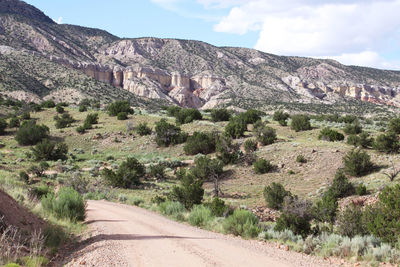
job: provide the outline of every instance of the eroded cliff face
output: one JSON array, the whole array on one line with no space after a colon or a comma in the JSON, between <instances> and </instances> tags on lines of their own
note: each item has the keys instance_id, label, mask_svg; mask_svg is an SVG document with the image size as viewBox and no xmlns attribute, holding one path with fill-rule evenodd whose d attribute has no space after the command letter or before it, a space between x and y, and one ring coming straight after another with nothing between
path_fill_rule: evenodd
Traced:
<instances>
[{"instance_id":1,"label":"eroded cliff face","mask_svg":"<svg viewBox=\"0 0 400 267\"><path fill-rule=\"evenodd\" d=\"M87 75L99 81L107 83L116 87L120 87L139 96L155 99L164 99L178 104L187 107L201 108L204 104L212 98L224 92L227 88L224 79L207 74L201 74L191 77L187 75L176 72L170 73L164 70L152 67L145 67L137 65L124 68L120 66L110 66L91 63L77 62L66 60L60 58L52 57L52 61L57 61L72 68L78 69Z\"/></svg>"},{"instance_id":2,"label":"eroded cliff face","mask_svg":"<svg viewBox=\"0 0 400 267\"><path fill-rule=\"evenodd\" d=\"M0 68L13 70L19 75L3 75L0 85L8 90L23 90L34 93L41 98L52 90L70 88L84 94L90 91L90 95L100 95L96 90L106 90L108 98L116 99L116 94L120 99L121 93L134 98L133 94L147 98L166 100L183 106L200 108L210 108L220 105L228 106L233 105L242 108L258 107L262 109L264 105L298 102L302 103L331 104L346 102L348 97L368 102L400 106L400 72L343 65L333 60L297 57L277 56L252 49L229 47L217 47L200 41L151 38L122 39L104 31L71 25L57 24L35 8L17 0L4 0L5 5L0 16L0 51L8 60L0 60ZM6 52L11 48L15 49L13 53ZM97 86L88 86L89 83Z\"/></svg>"}]
</instances>

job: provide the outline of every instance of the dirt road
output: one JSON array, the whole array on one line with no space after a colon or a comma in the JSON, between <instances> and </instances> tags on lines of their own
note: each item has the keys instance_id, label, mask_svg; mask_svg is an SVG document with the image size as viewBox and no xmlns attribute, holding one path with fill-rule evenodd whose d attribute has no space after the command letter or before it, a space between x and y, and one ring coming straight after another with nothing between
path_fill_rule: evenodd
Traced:
<instances>
[{"instance_id":1,"label":"dirt road","mask_svg":"<svg viewBox=\"0 0 400 267\"><path fill-rule=\"evenodd\" d=\"M137 207L101 201L89 201L87 221L92 232L91 236L78 245L76 252L72 254L67 266L183 266L265 266L281 267L292 266L333 266L322 260L312 257L276 248L276 246L270 245L257 241L248 241L235 237L228 236L203 230L176 222L170 220L157 214Z\"/></svg>"}]
</instances>

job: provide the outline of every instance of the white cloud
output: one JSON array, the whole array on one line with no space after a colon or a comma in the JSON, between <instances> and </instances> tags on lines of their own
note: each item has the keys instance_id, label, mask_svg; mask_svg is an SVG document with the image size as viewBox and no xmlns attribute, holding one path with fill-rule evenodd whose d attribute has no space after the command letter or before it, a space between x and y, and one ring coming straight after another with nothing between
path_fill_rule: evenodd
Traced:
<instances>
[{"instance_id":1,"label":"white cloud","mask_svg":"<svg viewBox=\"0 0 400 267\"><path fill-rule=\"evenodd\" d=\"M371 67L383 69L395 69L399 70L400 66L399 62L394 61L392 62L385 59L380 56L377 52L371 51L365 51L358 53L346 53L336 56L328 56L323 58L333 59L338 61L346 65L368 66Z\"/></svg>"},{"instance_id":2,"label":"white cloud","mask_svg":"<svg viewBox=\"0 0 400 267\"><path fill-rule=\"evenodd\" d=\"M57 24L61 24L63 20L63 17L60 17L56 20L53 19L53 21L57 23Z\"/></svg>"},{"instance_id":3,"label":"white cloud","mask_svg":"<svg viewBox=\"0 0 400 267\"><path fill-rule=\"evenodd\" d=\"M400 43L400 0L341 0L337 1L329 0L287 0L283 2L279 0L245 0L243 3L232 7L228 15L222 18L214 27L214 31L238 34L244 34L250 31L260 31L260 36L254 48L267 52L276 54L321 57L335 57L341 62L359 65L378 66L384 67L391 65L380 58L379 52L387 48L391 42ZM223 5L234 4L240 1L230 0L197 0L206 5Z\"/></svg>"}]
</instances>

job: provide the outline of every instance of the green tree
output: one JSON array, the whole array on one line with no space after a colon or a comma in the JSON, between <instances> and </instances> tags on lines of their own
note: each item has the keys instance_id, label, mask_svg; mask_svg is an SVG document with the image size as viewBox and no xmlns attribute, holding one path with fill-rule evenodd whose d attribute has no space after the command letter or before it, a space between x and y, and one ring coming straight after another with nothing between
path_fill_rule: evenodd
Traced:
<instances>
[{"instance_id":1,"label":"green tree","mask_svg":"<svg viewBox=\"0 0 400 267\"><path fill-rule=\"evenodd\" d=\"M207 154L215 152L216 146L216 141L218 137L215 133L195 132L194 131L193 135L188 137L186 143L184 147L184 152L188 155L195 155L200 153L203 154Z\"/></svg>"},{"instance_id":2,"label":"green tree","mask_svg":"<svg viewBox=\"0 0 400 267\"><path fill-rule=\"evenodd\" d=\"M103 176L107 182L111 185L115 187L126 188L130 188L140 184L140 180L145 174L145 166L139 162L136 158L127 158L127 160L122 163L116 172L108 169L103 169Z\"/></svg>"},{"instance_id":3,"label":"green tree","mask_svg":"<svg viewBox=\"0 0 400 267\"><path fill-rule=\"evenodd\" d=\"M244 133L247 129L247 124L245 120L243 118L239 117L233 117L226 126L225 129L225 134L231 137L232 138L239 138L244 135Z\"/></svg>"},{"instance_id":4,"label":"green tree","mask_svg":"<svg viewBox=\"0 0 400 267\"><path fill-rule=\"evenodd\" d=\"M212 121L216 122L223 121L229 121L231 117L231 112L226 109L213 109L211 112L211 117Z\"/></svg>"},{"instance_id":5,"label":"green tree","mask_svg":"<svg viewBox=\"0 0 400 267\"><path fill-rule=\"evenodd\" d=\"M156 123L155 128L156 136L155 138L157 145L165 147L172 145L180 144L185 142L187 138L187 134L182 132L180 127L170 124L164 119L163 119Z\"/></svg>"},{"instance_id":6,"label":"green tree","mask_svg":"<svg viewBox=\"0 0 400 267\"><path fill-rule=\"evenodd\" d=\"M285 189L282 184L273 182L270 186L265 187L263 193L266 203L268 207L273 209L280 210L283 206L284 201L286 197L292 197L292 195L290 191L285 190Z\"/></svg>"},{"instance_id":7,"label":"green tree","mask_svg":"<svg viewBox=\"0 0 400 267\"><path fill-rule=\"evenodd\" d=\"M31 149L34 157L36 161L47 160L65 160L67 159L68 147L65 143L58 143L49 141L48 139L44 139L44 140Z\"/></svg>"},{"instance_id":8,"label":"green tree","mask_svg":"<svg viewBox=\"0 0 400 267\"><path fill-rule=\"evenodd\" d=\"M112 116L117 116L119 113L124 112L127 114L133 114L134 112L130 105L128 101L115 101L107 106L107 110L109 115Z\"/></svg>"},{"instance_id":9,"label":"green tree","mask_svg":"<svg viewBox=\"0 0 400 267\"><path fill-rule=\"evenodd\" d=\"M374 165L371 161L370 157L366 152L361 150L362 149L352 149L354 150L348 152L343 158L344 167L344 171L348 174L353 176L357 176L359 177L368 174L374 169Z\"/></svg>"},{"instance_id":10,"label":"green tree","mask_svg":"<svg viewBox=\"0 0 400 267\"><path fill-rule=\"evenodd\" d=\"M5 133L5 129L6 129L8 125L5 119L0 119L0 135L6 134Z\"/></svg>"},{"instance_id":11,"label":"green tree","mask_svg":"<svg viewBox=\"0 0 400 267\"><path fill-rule=\"evenodd\" d=\"M291 119L292 119L291 124L291 128L297 132L302 131L311 130L310 118L306 115L293 115Z\"/></svg>"},{"instance_id":12,"label":"green tree","mask_svg":"<svg viewBox=\"0 0 400 267\"><path fill-rule=\"evenodd\" d=\"M388 133L379 135L375 140L373 144L373 148L381 152L390 153L398 153L400 148L400 145L398 137L395 132L390 132Z\"/></svg>"},{"instance_id":13,"label":"green tree","mask_svg":"<svg viewBox=\"0 0 400 267\"><path fill-rule=\"evenodd\" d=\"M204 190L202 187L203 183L202 179L196 177L189 171L183 175L181 181L180 186L174 186L171 191L170 196L171 200L180 202L188 209L192 208L195 205L201 204L204 194Z\"/></svg>"},{"instance_id":14,"label":"green tree","mask_svg":"<svg viewBox=\"0 0 400 267\"><path fill-rule=\"evenodd\" d=\"M48 137L49 133L49 129L47 126L43 125L36 125L35 121L26 121L28 122L24 122L18 130L16 134L15 138L20 145L34 145L41 141L42 140Z\"/></svg>"},{"instance_id":15,"label":"green tree","mask_svg":"<svg viewBox=\"0 0 400 267\"><path fill-rule=\"evenodd\" d=\"M276 130L271 127L263 125L254 129L257 140L263 145L269 145L274 143L277 139Z\"/></svg>"}]
</instances>

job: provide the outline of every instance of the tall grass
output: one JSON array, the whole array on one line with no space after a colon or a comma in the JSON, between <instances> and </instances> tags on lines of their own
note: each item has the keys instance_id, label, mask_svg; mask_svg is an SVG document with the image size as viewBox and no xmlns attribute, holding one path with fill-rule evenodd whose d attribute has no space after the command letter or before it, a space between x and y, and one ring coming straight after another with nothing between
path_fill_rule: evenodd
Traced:
<instances>
[{"instance_id":1,"label":"tall grass","mask_svg":"<svg viewBox=\"0 0 400 267\"><path fill-rule=\"evenodd\" d=\"M208 226L209 222L215 217L213 217L211 209L202 205L197 205L192 208L192 209L189 215L188 220L191 225L197 226L204 227Z\"/></svg>"}]
</instances>

